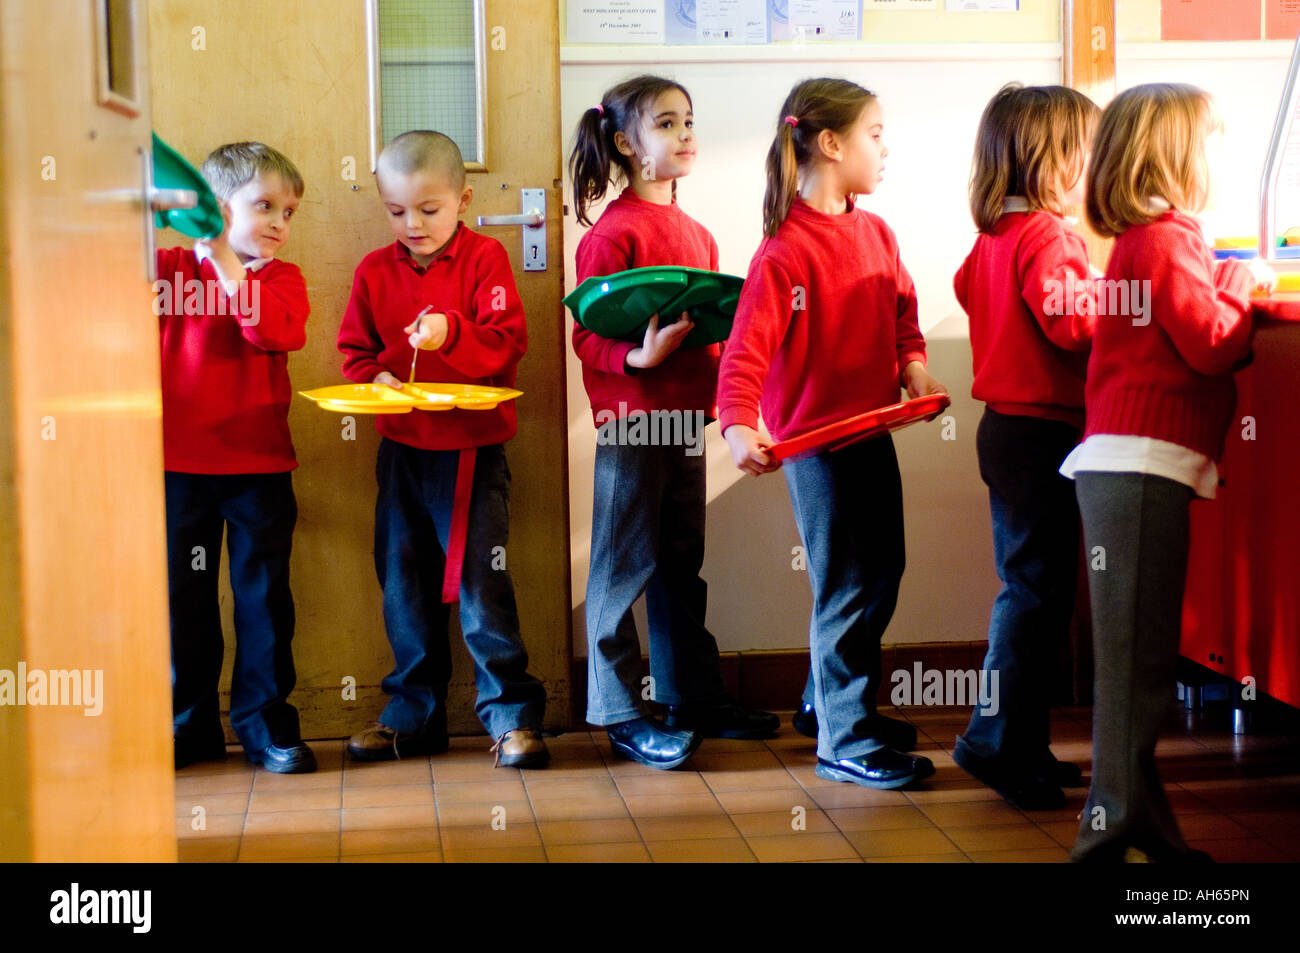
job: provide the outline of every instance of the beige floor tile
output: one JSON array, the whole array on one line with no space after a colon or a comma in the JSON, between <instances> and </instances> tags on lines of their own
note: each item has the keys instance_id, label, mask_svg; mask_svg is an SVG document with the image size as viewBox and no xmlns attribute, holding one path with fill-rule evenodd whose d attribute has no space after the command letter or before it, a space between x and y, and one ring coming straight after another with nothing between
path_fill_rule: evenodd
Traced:
<instances>
[{"instance_id":1,"label":"beige floor tile","mask_svg":"<svg viewBox=\"0 0 1300 953\"><path fill-rule=\"evenodd\" d=\"M963 827L986 827L1004 824L1025 823L1031 819L1025 814L1000 799L995 801L975 801L952 803L932 803L919 805L919 809L937 826L944 829Z\"/></svg>"},{"instance_id":2,"label":"beige floor tile","mask_svg":"<svg viewBox=\"0 0 1300 953\"><path fill-rule=\"evenodd\" d=\"M239 855L239 862L260 861L288 861L304 858L336 859L339 854L340 834L336 832L292 833L245 834L242 840Z\"/></svg>"},{"instance_id":3,"label":"beige floor tile","mask_svg":"<svg viewBox=\"0 0 1300 953\"><path fill-rule=\"evenodd\" d=\"M233 793L248 793L252 790L254 773L252 771L221 774L186 775L185 771L177 772L175 783L175 793L177 797L190 797L198 795Z\"/></svg>"},{"instance_id":4,"label":"beige floor tile","mask_svg":"<svg viewBox=\"0 0 1300 953\"><path fill-rule=\"evenodd\" d=\"M820 787L812 789L808 794L822 810L845 808L884 806L905 806L908 802L903 792L896 790L879 790L866 788L853 783L839 782L833 787Z\"/></svg>"},{"instance_id":5,"label":"beige floor tile","mask_svg":"<svg viewBox=\"0 0 1300 953\"><path fill-rule=\"evenodd\" d=\"M628 818L547 821L539 822L538 826L543 842L547 847L601 843L624 843L638 840L637 826Z\"/></svg>"},{"instance_id":6,"label":"beige floor tile","mask_svg":"<svg viewBox=\"0 0 1300 953\"><path fill-rule=\"evenodd\" d=\"M1287 851L1262 838L1210 840L1188 840L1188 846L1207 852L1217 863L1292 863L1300 861L1300 851L1293 850Z\"/></svg>"},{"instance_id":7,"label":"beige floor tile","mask_svg":"<svg viewBox=\"0 0 1300 953\"><path fill-rule=\"evenodd\" d=\"M840 833L820 833L802 832L775 836L748 837L747 842L757 858L762 862L780 862L800 860L819 860L857 857L851 844Z\"/></svg>"},{"instance_id":8,"label":"beige floor tile","mask_svg":"<svg viewBox=\"0 0 1300 953\"><path fill-rule=\"evenodd\" d=\"M619 792L624 796L706 793L710 790L698 773L684 770L680 771L656 771L649 775L616 777L616 781Z\"/></svg>"},{"instance_id":9,"label":"beige floor tile","mask_svg":"<svg viewBox=\"0 0 1300 953\"><path fill-rule=\"evenodd\" d=\"M528 800L522 781L516 780L485 782L457 782L434 785L435 798L439 805L463 802L478 802L489 801L493 803Z\"/></svg>"},{"instance_id":10,"label":"beige floor tile","mask_svg":"<svg viewBox=\"0 0 1300 953\"><path fill-rule=\"evenodd\" d=\"M448 848L443 851L444 863L545 863L548 859L542 846L505 846L484 848Z\"/></svg>"},{"instance_id":11,"label":"beige floor tile","mask_svg":"<svg viewBox=\"0 0 1300 953\"><path fill-rule=\"evenodd\" d=\"M978 851L970 851L968 855L974 862L981 863L1069 863L1069 853L1064 847L1049 847L1012 850Z\"/></svg>"},{"instance_id":12,"label":"beige floor tile","mask_svg":"<svg viewBox=\"0 0 1300 953\"><path fill-rule=\"evenodd\" d=\"M295 811L326 810L338 810L342 804L342 790L337 785L326 788L316 788L294 791L289 790L277 791L254 790L248 803L248 811L253 813Z\"/></svg>"},{"instance_id":13,"label":"beige floor tile","mask_svg":"<svg viewBox=\"0 0 1300 953\"><path fill-rule=\"evenodd\" d=\"M960 849L942 832L933 828L923 829L864 831L850 832L843 835L861 857L871 859L927 854L957 853Z\"/></svg>"},{"instance_id":14,"label":"beige floor tile","mask_svg":"<svg viewBox=\"0 0 1300 953\"><path fill-rule=\"evenodd\" d=\"M740 835L734 823L726 816L685 817L679 816L649 816L637 818L635 823L643 840L647 842L666 840L698 840L716 838L734 838Z\"/></svg>"},{"instance_id":15,"label":"beige floor tile","mask_svg":"<svg viewBox=\"0 0 1300 953\"><path fill-rule=\"evenodd\" d=\"M234 862L239 854L240 837L236 836L183 839L178 840L178 860L182 862Z\"/></svg>"},{"instance_id":16,"label":"beige floor tile","mask_svg":"<svg viewBox=\"0 0 1300 953\"><path fill-rule=\"evenodd\" d=\"M363 854L343 855L339 860L343 863L441 863L443 859L441 851L423 851L382 854Z\"/></svg>"},{"instance_id":17,"label":"beige floor tile","mask_svg":"<svg viewBox=\"0 0 1300 953\"><path fill-rule=\"evenodd\" d=\"M794 789L800 786L784 767L767 769L707 772L702 775L709 788L715 792L729 791Z\"/></svg>"},{"instance_id":18,"label":"beige floor tile","mask_svg":"<svg viewBox=\"0 0 1300 953\"><path fill-rule=\"evenodd\" d=\"M629 817L628 810L623 798L611 797L537 800L532 802L532 814L540 822L552 821L616 819Z\"/></svg>"},{"instance_id":19,"label":"beige floor tile","mask_svg":"<svg viewBox=\"0 0 1300 953\"><path fill-rule=\"evenodd\" d=\"M220 814L218 815L195 815L188 817L178 817L175 821L175 829L178 840L198 840L236 836L242 833L245 823L245 814Z\"/></svg>"},{"instance_id":20,"label":"beige floor tile","mask_svg":"<svg viewBox=\"0 0 1300 953\"><path fill-rule=\"evenodd\" d=\"M655 841L646 845L654 861L660 863L689 863L704 862L721 863L754 862L756 858L742 838L727 839Z\"/></svg>"},{"instance_id":21,"label":"beige floor tile","mask_svg":"<svg viewBox=\"0 0 1300 953\"><path fill-rule=\"evenodd\" d=\"M827 815L815 809L802 811L799 815L792 812L766 812L734 815L731 819L741 834L747 838L784 835L798 833L835 833L836 828ZM796 823L802 825L802 829L795 826Z\"/></svg>"},{"instance_id":22,"label":"beige floor tile","mask_svg":"<svg viewBox=\"0 0 1300 953\"><path fill-rule=\"evenodd\" d=\"M247 811L249 803L249 792L237 792L239 793L177 795L175 805L175 817L188 819L194 816L194 807L202 807L207 815L224 814L242 814Z\"/></svg>"},{"instance_id":23,"label":"beige floor tile","mask_svg":"<svg viewBox=\"0 0 1300 953\"><path fill-rule=\"evenodd\" d=\"M948 853L928 854L924 853L895 856L869 857L864 858L865 863L920 863L924 864L939 863L971 863L970 858L959 852Z\"/></svg>"},{"instance_id":24,"label":"beige floor tile","mask_svg":"<svg viewBox=\"0 0 1300 953\"><path fill-rule=\"evenodd\" d=\"M906 800L918 806L934 803L952 803L985 800L1002 800L999 794L979 782L972 779L935 785L932 780L927 780L924 787L904 792Z\"/></svg>"},{"instance_id":25,"label":"beige floor tile","mask_svg":"<svg viewBox=\"0 0 1300 953\"><path fill-rule=\"evenodd\" d=\"M1179 826L1185 840L1250 839L1254 834L1251 829L1222 814L1204 814L1178 815Z\"/></svg>"},{"instance_id":26,"label":"beige floor tile","mask_svg":"<svg viewBox=\"0 0 1300 953\"><path fill-rule=\"evenodd\" d=\"M393 853L404 853L409 851L436 852L441 850L441 832L436 828L397 830L343 830L341 838L341 853L345 856L354 854Z\"/></svg>"},{"instance_id":27,"label":"beige floor tile","mask_svg":"<svg viewBox=\"0 0 1300 953\"><path fill-rule=\"evenodd\" d=\"M1077 837L1079 826L1078 821L1052 821L1050 822L1036 822L1036 824L1058 844L1068 849L1072 847Z\"/></svg>"},{"instance_id":28,"label":"beige floor tile","mask_svg":"<svg viewBox=\"0 0 1300 953\"><path fill-rule=\"evenodd\" d=\"M705 816L720 816L724 814L723 808L713 794L667 794L665 795L646 795L630 796L623 799L629 812L634 817Z\"/></svg>"},{"instance_id":29,"label":"beige floor tile","mask_svg":"<svg viewBox=\"0 0 1300 953\"><path fill-rule=\"evenodd\" d=\"M521 770L516 768L494 766L492 755L471 760L454 762L444 760L441 756L431 759L432 776L435 783L454 782L481 782L503 780L520 780Z\"/></svg>"},{"instance_id":30,"label":"beige floor tile","mask_svg":"<svg viewBox=\"0 0 1300 953\"><path fill-rule=\"evenodd\" d=\"M407 785L375 786L367 785L345 789L341 796L342 807L348 809L404 806L408 807L423 806L433 807L434 803L433 786L425 784L411 784Z\"/></svg>"},{"instance_id":31,"label":"beige floor tile","mask_svg":"<svg viewBox=\"0 0 1300 953\"><path fill-rule=\"evenodd\" d=\"M321 770L308 774L279 774L259 769L254 773L253 788L254 793L267 792L291 792L333 788L338 789L343 781L343 772L339 770Z\"/></svg>"},{"instance_id":32,"label":"beige floor tile","mask_svg":"<svg viewBox=\"0 0 1300 953\"><path fill-rule=\"evenodd\" d=\"M649 863L652 859L645 845L639 842L555 845L547 845L547 854L551 862L566 863Z\"/></svg>"},{"instance_id":33,"label":"beige floor tile","mask_svg":"<svg viewBox=\"0 0 1300 953\"><path fill-rule=\"evenodd\" d=\"M534 815L527 800L501 800L499 801L467 801L439 802L437 806L437 816L441 826L479 826L490 828L494 820L502 816L507 826L516 823L533 823Z\"/></svg>"},{"instance_id":34,"label":"beige floor tile","mask_svg":"<svg viewBox=\"0 0 1300 953\"><path fill-rule=\"evenodd\" d=\"M368 807L347 808L342 811L342 829L347 830L396 830L438 827L438 818L434 803L419 805Z\"/></svg>"},{"instance_id":35,"label":"beige floor tile","mask_svg":"<svg viewBox=\"0 0 1300 953\"><path fill-rule=\"evenodd\" d=\"M719 792L715 797L725 811L733 815L748 813L767 813L779 811L789 812L794 806L802 806L809 810L816 809L817 805L810 795L804 790L781 789L773 791L749 791Z\"/></svg>"},{"instance_id":36,"label":"beige floor tile","mask_svg":"<svg viewBox=\"0 0 1300 953\"><path fill-rule=\"evenodd\" d=\"M328 810L285 811L248 814L244 830L246 835L300 834L323 832L332 832L336 835L340 828L340 810Z\"/></svg>"},{"instance_id":37,"label":"beige floor tile","mask_svg":"<svg viewBox=\"0 0 1300 953\"><path fill-rule=\"evenodd\" d=\"M504 830L497 830L487 825L441 827L443 852L448 855L452 851L536 846L542 843L536 823L530 822L508 823Z\"/></svg>"},{"instance_id":38,"label":"beige floor tile","mask_svg":"<svg viewBox=\"0 0 1300 953\"><path fill-rule=\"evenodd\" d=\"M833 809L826 812L830 821L840 830L846 832L890 830L923 829L935 826L930 819L919 809L911 805L900 805L896 806Z\"/></svg>"},{"instance_id":39,"label":"beige floor tile","mask_svg":"<svg viewBox=\"0 0 1300 953\"><path fill-rule=\"evenodd\" d=\"M779 769L783 767L781 760L771 751L765 748L742 751L720 751L709 749L706 741L705 746L693 756L692 766L695 770L703 773L737 771L753 771Z\"/></svg>"},{"instance_id":40,"label":"beige floor tile","mask_svg":"<svg viewBox=\"0 0 1300 953\"><path fill-rule=\"evenodd\" d=\"M981 851L1005 851L1035 848L1057 848L1061 846L1043 831L1031 823L1022 824L944 829L944 833L963 851L969 853Z\"/></svg>"},{"instance_id":41,"label":"beige floor tile","mask_svg":"<svg viewBox=\"0 0 1300 953\"><path fill-rule=\"evenodd\" d=\"M531 800L537 802L559 798L567 799L582 798L588 799L618 796L619 790L607 775L584 778L543 777L538 774L530 774L525 780L525 787Z\"/></svg>"},{"instance_id":42,"label":"beige floor tile","mask_svg":"<svg viewBox=\"0 0 1300 953\"><path fill-rule=\"evenodd\" d=\"M428 757L422 757L408 760L385 762L348 762L344 772L344 787L351 787L371 785L388 786L406 784L432 783L433 778Z\"/></svg>"}]
</instances>

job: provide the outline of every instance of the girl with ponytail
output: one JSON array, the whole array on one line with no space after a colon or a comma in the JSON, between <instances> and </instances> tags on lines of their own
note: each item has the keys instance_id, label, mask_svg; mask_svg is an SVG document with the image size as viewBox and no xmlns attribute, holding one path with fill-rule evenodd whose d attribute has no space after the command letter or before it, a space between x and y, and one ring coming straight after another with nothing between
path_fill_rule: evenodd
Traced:
<instances>
[{"instance_id":1,"label":"girl with ponytail","mask_svg":"<svg viewBox=\"0 0 1300 953\"><path fill-rule=\"evenodd\" d=\"M719 422L738 468L757 476L782 466L765 452L772 443L758 434L759 410L772 436L781 440L898 401L901 388L914 397L947 392L927 371L913 282L901 262L895 236L883 220L855 206L854 196L875 191L887 158L880 107L873 93L845 79L812 79L796 85L782 107L768 157L763 216L764 239L751 262L720 371L718 391ZM880 640L894 611L904 563L901 480L892 440L886 435L787 463L784 470L807 561L815 601L810 633L811 674L797 728L817 734L817 776L874 788L899 788L934 773L930 760L901 753L916 746L916 732L909 724L878 714L875 701L881 678Z\"/></svg>"},{"instance_id":2,"label":"girl with ponytail","mask_svg":"<svg viewBox=\"0 0 1300 953\"><path fill-rule=\"evenodd\" d=\"M628 419L642 417L652 433L667 433L656 416L690 414L702 424L713 411L720 347L680 348L693 324L685 313L662 328L654 315L640 345L601 337L574 324L573 340L597 427L592 541L586 607L588 650L587 722L606 727L614 754L660 769L676 768L687 760L704 737L759 738L774 736L780 721L775 715L747 710L733 701L722 686L717 643L705 626L706 585L699 575L704 556L705 457L697 447L653 445L623 439L645 428ZM718 271L718 247L709 231L683 213L676 203L676 180L692 171L697 147L691 98L680 84L657 76L639 76L611 88L581 119L569 163L577 221L591 226L590 212L616 182L625 186L577 245L577 281L648 266L679 266ZM646 593L653 698L669 706L666 724L643 710L639 643L631 608Z\"/></svg>"}]
</instances>

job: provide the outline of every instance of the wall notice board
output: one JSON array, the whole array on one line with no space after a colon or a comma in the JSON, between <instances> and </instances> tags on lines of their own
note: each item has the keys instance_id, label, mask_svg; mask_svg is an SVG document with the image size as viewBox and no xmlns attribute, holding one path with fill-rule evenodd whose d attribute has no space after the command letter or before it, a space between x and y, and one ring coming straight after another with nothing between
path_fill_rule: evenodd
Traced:
<instances>
[{"instance_id":1,"label":"wall notice board","mask_svg":"<svg viewBox=\"0 0 1300 953\"><path fill-rule=\"evenodd\" d=\"M753 45L777 43L894 42L1060 42L1060 0L560 0L566 44Z\"/></svg>"},{"instance_id":2,"label":"wall notice board","mask_svg":"<svg viewBox=\"0 0 1300 953\"><path fill-rule=\"evenodd\" d=\"M1149 7L1153 1L1159 6L1159 40L1218 41L1273 39L1294 40L1300 30L1300 0L1150 0L1145 4L1128 1L1120 4L1120 17L1124 16L1125 7Z\"/></svg>"}]
</instances>

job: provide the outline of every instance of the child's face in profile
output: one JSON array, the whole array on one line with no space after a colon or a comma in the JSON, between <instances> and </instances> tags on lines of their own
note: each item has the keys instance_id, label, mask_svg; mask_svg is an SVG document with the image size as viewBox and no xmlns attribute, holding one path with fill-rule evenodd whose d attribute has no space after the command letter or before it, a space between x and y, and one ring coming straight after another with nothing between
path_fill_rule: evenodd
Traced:
<instances>
[{"instance_id":1,"label":"child's face in profile","mask_svg":"<svg viewBox=\"0 0 1300 953\"><path fill-rule=\"evenodd\" d=\"M679 90L674 88L659 94L643 113L633 139L620 132L615 134L615 143L621 152L633 160L635 175L651 181L663 181L684 177L693 169L696 156L696 145L693 114L689 99Z\"/></svg>"},{"instance_id":2,"label":"child's face in profile","mask_svg":"<svg viewBox=\"0 0 1300 953\"><path fill-rule=\"evenodd\" d=\"M275 257L289 237L291 220L299 205L299 198L277 173L258 173L222 203L229 215L227 233L230 246L242 263L254 259Z\"/></svg>"},{"instance_id":3,"label":"child's face in profile","mask_svg":"<svg viewBox=\"0 0 1300 953\"><path fill-rule=\"evenodd\" d=\"M378 175L378 189L388 215L389 222L395 236L408 250L415 261L422 266L426 265L442 252L455 233L460 216L469 208L473 190L467 185L458 188L443 175L422 170L407 174L388 172Z\"/></svg>"},{"instance_id":4,"label":"child's face in profile","mask_svg":"<svg viewBox=\"0 0 1300 953\"><path fill-rule=\"evenodd\" d=\"M859 194L869 194L875 191L882 179L888 150L883 141L883 117L879 103L873 100L867 103L844 139L842 173L847 191Z\"/></svg>"}]
</instances>

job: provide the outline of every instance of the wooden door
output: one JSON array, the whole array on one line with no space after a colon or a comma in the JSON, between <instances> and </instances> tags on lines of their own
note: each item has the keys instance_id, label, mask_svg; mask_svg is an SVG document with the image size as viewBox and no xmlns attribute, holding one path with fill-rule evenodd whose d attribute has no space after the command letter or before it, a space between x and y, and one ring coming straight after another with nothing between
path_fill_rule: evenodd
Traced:
<instances>
[{"instance_id":1,"label":"wooden door","mask_svg":"<svg viewBox=\"0 0 1300 953\"><path fill-rule=\"evenodd\" d=\"M174 809L157 318L152 315L145 243L143 150L150 148L143 12L129 0L53 0L47 3L5 3L0 14L0 107L3 113L0 273L0 609L0 805L0 859L43 861L175 861ZM5 697L5 680L27 695L24 707ZM47 679L44 704L33 703L39 673ZM96 10L113 43L107 51L96 28ZM113 93L101 95L97 73L101 63Z\"/></svg>"},{"instance_id":2,"label":"wooden door","mask_svg":"<svg viewBox=\"0 0 1300 953\"><path fill-rule=\"evenodd\" d=\"M371 147L365 0L289 0L269 5L255 0L160 0L149 5L155 129L194 163L219 143L256 138L284 152L305 175L306 192L283 256L304 271L312 305L307 347L290 356L289 369L295 390L343 382L336 338L355 268L365 253L393 241L368 168ZM478 214L519 214L521 187L546 189L550 270L524 272L518 227L486 230L508 249L527 316L530 349L519 367L519 435L506 445L512 473L510 568L533 672L547 683L547 726L563 727L569 720L570 617L562 285L558 30L555 0L486 0L486 171L470 171L474 200L464 221L472 227ZM290 425L300 465L294 477L300 510L290 574L298 618L294 647L299 686L290 700L300 708L306 738L341 737L355 731L379 712L385 702L379 684L392 666L372 557L376 440L371 419L358 417L350 440L341 419L298 398L291 410ZM453 680L449 711L453 731L478 734L472 666L453 622ZM224 590L227 644L223 690L227 691L233 646L228 590ZM181 244L176 233L159 233L159 244ZM355 680L355 698L344 687L348 678Z\"/></svg>"}]
</instances>

